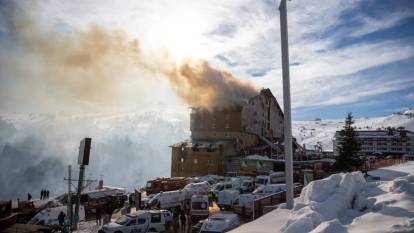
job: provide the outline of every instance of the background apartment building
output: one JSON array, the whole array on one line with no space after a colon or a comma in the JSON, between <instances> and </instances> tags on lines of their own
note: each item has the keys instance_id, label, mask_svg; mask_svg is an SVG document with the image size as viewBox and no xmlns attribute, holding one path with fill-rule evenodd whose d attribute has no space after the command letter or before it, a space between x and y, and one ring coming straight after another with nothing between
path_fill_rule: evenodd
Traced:
<instances>
[{"instance_id":1,"label":"background apartment building","mask_svg":"<svg viewBox=\"0 0 414 233\"><path fill-rule=\"evenodd\" d=\"M361 144L361 148L360 155L395 155L414 154L414 133L410 131L403 129L386 129L388 130L365 131L358 131L358 137ZM334 148L334 153L337 157L338 153L338 143L341 139L340 133L338 130L335 134L333 142Z\"/></svg>"}]
</instances>

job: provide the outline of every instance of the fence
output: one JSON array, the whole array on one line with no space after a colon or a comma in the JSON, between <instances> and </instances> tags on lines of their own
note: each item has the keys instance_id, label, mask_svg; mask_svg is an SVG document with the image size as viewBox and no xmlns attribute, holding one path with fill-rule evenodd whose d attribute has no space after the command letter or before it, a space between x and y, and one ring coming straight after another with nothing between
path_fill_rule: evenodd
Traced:
<instances>
[{"instance_id":1,"label":"fence","mask_svg":"<svg viewBox=\"0 0 414 233\"><path fill-rule=\"evenodd\" d=\"M286 191L276 193L266 196L262 197L255 200L254 200L252 216L253 220L263 215L264 214L263 210L265 206L273 206L282 203L286 202ZM296 184L294 189L294 193L295 197L299 195L301 191L303 186L298 184Z\"/></svg>"},{"instance_id":2,"label":"fence","mask_svg":"<svg viewBox=\"0 0 414 233\"><path fill-rule=\"evenodd\" d=\"M364 165L359 169L357 170L369 170L376 169L380 168L394 165L403 163L405 161L401 159L385 159L381 160L377 160L369 161L365 161Z\"/></svg>"}]
</instances>

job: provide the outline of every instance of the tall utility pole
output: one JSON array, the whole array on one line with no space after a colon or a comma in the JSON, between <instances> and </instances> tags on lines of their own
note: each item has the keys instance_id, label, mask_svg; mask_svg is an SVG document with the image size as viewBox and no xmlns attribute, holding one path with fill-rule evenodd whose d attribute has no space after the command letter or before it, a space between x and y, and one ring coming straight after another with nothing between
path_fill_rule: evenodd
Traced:
<instances>
[{"instance_id":1,"label":"tall utility pole","mask_svg":"<svg viewBox=\"0 0 414 233\"><path fill-rule=\"evenodd\" d=\"M77 195L75 209L74 220L73 228L76 230L78 226L77 226L79 222L80 216L79 212L80 204L81 192L82 192L84 177L85 169L85 165L89 165L89 159L92 139L90 138L85 138L81 141L79 149L78 163L80 166L78 184L77 191Z\"/></svg>"},{"instance_id":2,"label":"tall utility pole","mask_svg":"<svg viewBox=\"0 0 414 233\"><path fill-rule=\"evenodd\" d=\"M72 202L71 187L72 183L71 185L72 180L71 175L71 165L68 165L68 194L67 199L68 197L67 206L67 215L69 222L70 230L68 231L73 232L71 231L72 227L72 211L73 209Z\"/></svg>"},{"instance_id":3,"label":"tall utility pole","mask_svg":"<svg viewBox=\"0 0 414 233\"><path fill-rule=\"evenodd\" d=\"M292 141L291 114L290 84L289 61L288 40L287 17L286 0L281 0L279 7L280 15L281 40L282 60L283 85L284 113L284 138L285 162L286 184L286 203L288 209L292 209L294 204L293 193L293 164Z\"/></svg>"}]
</instances>

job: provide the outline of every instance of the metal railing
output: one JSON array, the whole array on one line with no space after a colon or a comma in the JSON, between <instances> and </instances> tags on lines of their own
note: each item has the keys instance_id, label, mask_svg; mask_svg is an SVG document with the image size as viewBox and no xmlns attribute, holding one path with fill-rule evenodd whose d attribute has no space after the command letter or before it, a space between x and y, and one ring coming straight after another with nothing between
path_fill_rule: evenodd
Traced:
<instances>
[{"instance_id":1,"label":"metal railing","mask_svg":"<svg viewBox=\"0 0 414 233\"><path fill-rule=\"evenodd\" d=\"M265 211L263 211L265 206L272 206L286 202L286 191L282 191L280 192L271 194L254 200L252 215L253 220L263 215ZM294 188L294 195L297 196L299 195L301 191L303 186L300 184L296 184Z\"/></svg>"}]
</instances>

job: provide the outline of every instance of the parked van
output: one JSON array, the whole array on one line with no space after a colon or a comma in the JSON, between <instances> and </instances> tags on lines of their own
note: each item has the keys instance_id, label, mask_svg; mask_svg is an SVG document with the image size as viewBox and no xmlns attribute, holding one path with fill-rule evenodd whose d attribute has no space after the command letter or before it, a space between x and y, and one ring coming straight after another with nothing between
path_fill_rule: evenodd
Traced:
<instances>
[{"instance_id":1,"label":"parked van","mask_svg":"<svg viewBox=\"0 0 414 233\"><path fill-rule=\"evenodd\" d=\"M285 183L285 173L283 172L274 172L267 176L264 175L256 176L255 181L255 188L258 188L259 186L271 184Z\"/></svg>"},{"instance_id":2,"label":"parked van","mask_svg":"<svg viewBox=\"0 0 414 233\"><path fill-rule=\"evenodd\" d=\"M213 187L211 191L212 192L217 196L220 191L232 189L235 190L240 190L240 184L239 184L236 182L226 181L228 182L220 182L218 183L214 186Z\"/></svg>"},{"instance_id":3,"label":"parked van","mask_svg":"<svg viewBox=\"0 0 414 233\"><path fill-rule=\"evenodd\" d=\"M285 184L268 184L270 185L262 186L259 187L253 191L253 194L262 195L267 195L280 192L285 191Z\"/></svg>"},{"instance_id":4,"label":"parked van","mask_svg":"<svg viewBox=\"0 0 414 233\"><path fill-rule=\"evenodd\" d=\"M29 224L42 225L57 225L59 224L58 219L60 212L63 212L67 217L67 206L65 205L66 206L61 206L50 208L46 208L42 210L33 217L29 222ZM85 209L83 205L79 206L79 220L81 221L85 221ZM73 212L74 214L75 205L73 205Z\"/></svg>"},{"instance_id":5,"label":"parked van","mask_svg":"<svg viewBox=\"0 0 414 233\"><path fill-rule=\"evenodd\" d=\"M240 187L240 191L241 193L245 193L252 192L255 188L253 180L244 180L241 185Z\"/></svg>"},{"instance_id":6,"label":"parked van","mask_svg":"<svg viewBox=\"0 0 414 233\"><path fill-rule=\"evenodd\" d=\"M268 185L266 184L270 183L270 179L269 176L261 175L255 177L255 188L259 188L257 187Z\"/></svg>"},{"instance_id":7,"label":"parked van","mask_svg":"<svg viewBox=\"0 0 414 233\"><path fill-rule=\"evenodd\" d=\"M219 212L210 217L204 221L200 231L200 233L221 233L229 231L239 226L240 224L240 220L237 214L230 212Z\"/></svg>"},{"instance_id":8,"label":"parked van","mask_svg":"<svg viewBox=\"0 0 414 233\"><path fill-rule=\"evenodd\" d=\"M191 198L190 210L190 214L192 222L193 223L195 223L200 220L205 219L209 216L209 203L208 196L206 195L193 195Z\"/></svg>"},{"instance_id":9,"label":"parked van","mask_svg":"<svg viewBox=\"0 0 414 233\"><path fill-rule=\"evenodd\" d=\"M155 195L148 201L148 205L150 208L167 209L181 207L179 208L183 207L184 203L186 199L186 192L182 190L177 191L161 192Z\"/></svg>"},{"instance_id":10,"label":"parked van","mask_svg":"<svg viewBox=\"0 0 414 233\"><path fill-rule=\"evenodd\" d=\"M237 200L240 193L238 190L228 189L227 190L223 190L219 192L218 193L218 199L217 204L220 208L221 209L232 209L235 200Z\"/></svg>"},{"instance_id":11,"label":"parked van","mask_svg":"<svg viewBox=\"0 0 414 233\"><path fill-rule=\"evenodd\" d=\"M274 172L269 175L270 183L270 184L274 184L285 183L285 172Z\"/></svg>"},{"instance_id":12,"label":"parked van","mask_svg":"<svg viewBox=\"0 0 414 233\"><path fill-rule=\"evenodd\" d=\"M193 183L187 184L183 189L183 190L186 194L186 199L190 201L192 196L195 195L207 195L209 191L210 187L208 182L206 181L202 181L204 182Z\"/></svg>"},{"instance_id":13,"label":"parked van","mask_svg":"<svg viewBox=\"0 0 414 233\"><path fill-rule=\"evenodd\" d=\"M163 232L167 230L171 224L172 218L172 214L165 210L157 210L145 211L141 210L133 214L122 215L113 223L106 224L102 226L98 233L112 233L116 232L119 233L142 232L142 233L150 231L151 232Z\"/></svg>"}]
</instances>

